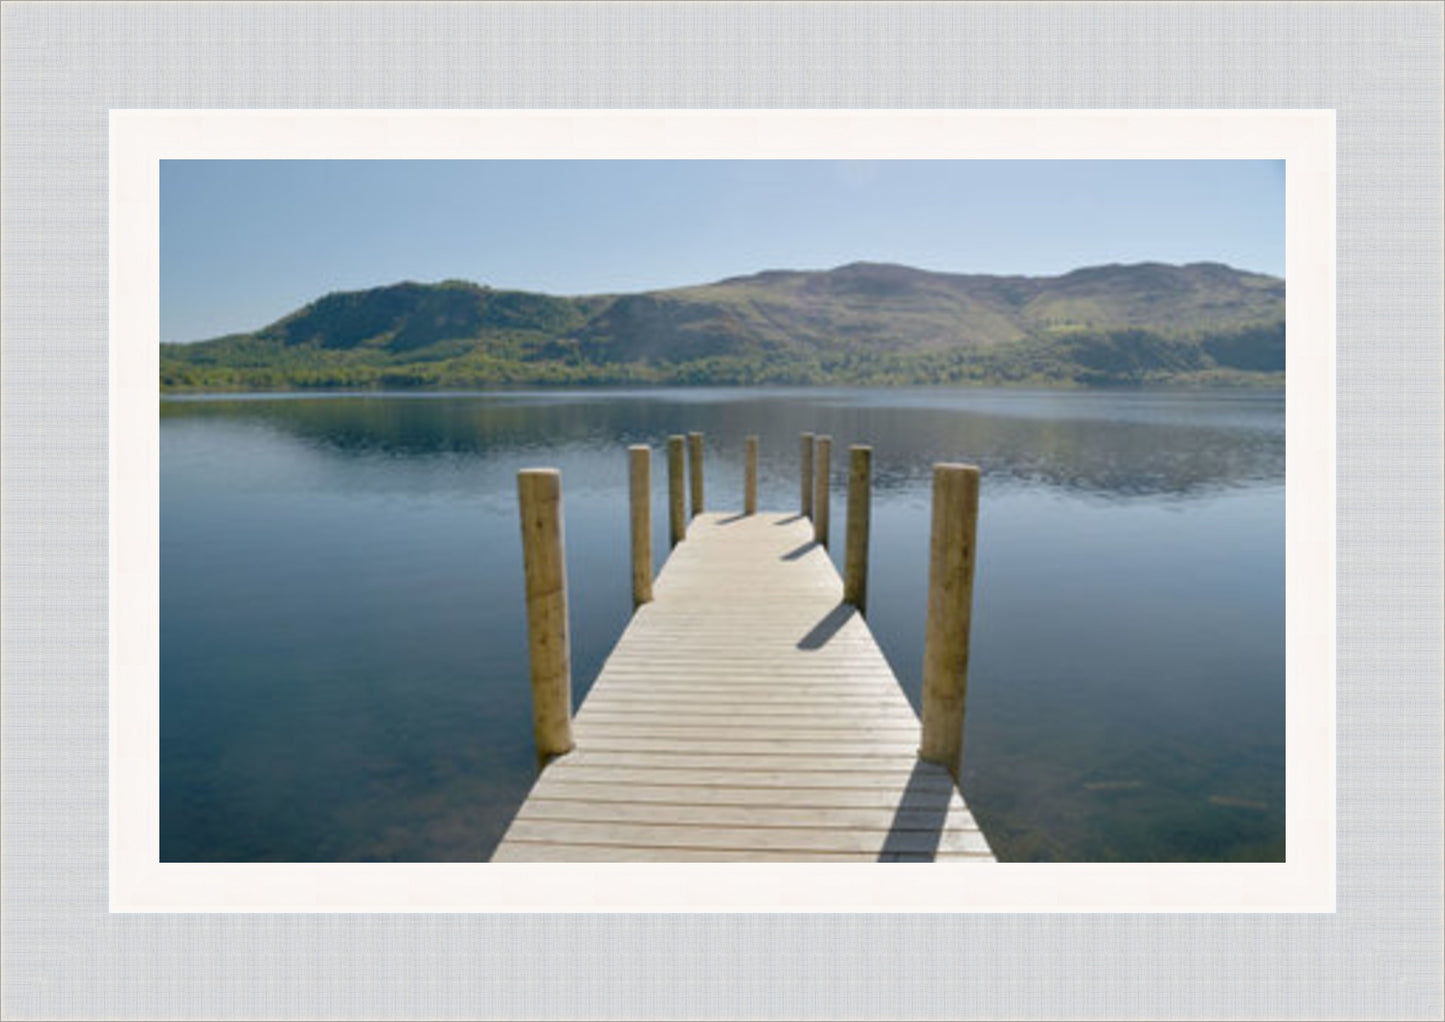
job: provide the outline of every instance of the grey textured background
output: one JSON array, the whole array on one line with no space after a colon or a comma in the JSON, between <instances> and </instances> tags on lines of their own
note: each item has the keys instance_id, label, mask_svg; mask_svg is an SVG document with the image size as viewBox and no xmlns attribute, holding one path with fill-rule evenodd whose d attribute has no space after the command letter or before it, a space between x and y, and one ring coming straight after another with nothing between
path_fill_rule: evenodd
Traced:
<instances>
[{"instance_id":1,"label":"grey textured background","mask_svg":"<svg viewBox=\"0 0 1445 1022\"><path fill-rule=\"evenodd\" d=\"M766 1017L1441 1018L1442 337L1442 4L1121 4L5 4L3 10L3 997L3 1018L169 1018ZM111 916L106 913L107 113L110 108L591 107L1330 108L1338 110L1338 615L1339 913L1319 916Z\"/></svg>"}]
</instances>

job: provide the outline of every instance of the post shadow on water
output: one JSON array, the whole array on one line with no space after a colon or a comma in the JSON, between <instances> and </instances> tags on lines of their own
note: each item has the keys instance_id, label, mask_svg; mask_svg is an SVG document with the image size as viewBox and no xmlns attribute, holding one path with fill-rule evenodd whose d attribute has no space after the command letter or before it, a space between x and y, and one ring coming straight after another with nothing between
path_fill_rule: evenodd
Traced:
<instances>
[{"instance_id":1,"label":"post shadow on water","mask_svg":"<svg viewBox=\"0 0 1445 1022\"><path fill-rule=\"evenodd\" d=\"M936 856L953 792L952 781L944 767L916 760L878 857L879 862L932 862Z\"/></svg>"},{"instance_id":2,"label":"post shadow on water","mask_svg":"<svg viewBox=\"0 0 1445 1022\"><path fill-rule=\"evenodd\" d=\"M857 608L850 604L841 603L836 606L809 631L797 644L798 649L808 651L820 649L830 641L851 617L857 613Z\"/></svg>"}]
</instances>

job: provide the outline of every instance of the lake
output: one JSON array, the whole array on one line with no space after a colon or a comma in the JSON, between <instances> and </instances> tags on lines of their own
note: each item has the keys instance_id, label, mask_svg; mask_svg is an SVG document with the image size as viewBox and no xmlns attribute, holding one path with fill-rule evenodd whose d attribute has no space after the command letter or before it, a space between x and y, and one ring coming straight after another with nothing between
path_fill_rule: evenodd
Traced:
<instances>
[{"instance_id":1,"label":"lake","mask_svg":"<svg viewBox=\"0 0 1445 1022\"><path fill-rule=\"evenodd\" d=\"M575 701L579 704L630 616L626 446L653 445L654 554L659 568L667 553L665 444L670 433L704 432L709 510L741 508L744 436L760 435L760 509L796 510L800 432L832 435L833 560L841 566L848 444L875 448L868 621L915 709L920 701L932 463L965 460L983 468L962 791L1000 859L1018 861L1282 861L1284 857L1285 402L1281 391L1032 391L1003 389L815 388L535 391L465 394L271 395L163 399L160 404L161 856L164 861L472 861L487 858L535 779L515 472L548 465L562 470Z\"/></svg>"}]
</instances>

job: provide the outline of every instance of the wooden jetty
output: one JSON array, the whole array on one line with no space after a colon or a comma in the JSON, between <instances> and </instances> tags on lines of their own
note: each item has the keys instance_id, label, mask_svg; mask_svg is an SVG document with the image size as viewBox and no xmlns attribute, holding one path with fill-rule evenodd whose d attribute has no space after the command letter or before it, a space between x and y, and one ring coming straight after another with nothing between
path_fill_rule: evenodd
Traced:
<instances>
[{"instance_id":1,"label":"wooden jetty","mask_svg":"<svg viewBox=\"0 0 1445 1022\"><path fill-rule=\"evenodd\" d=\"M670 447L672 552L655 580L637 566L651 564L646 447L630 449L635 613L574 719L567 720L571 686L566 677L565 581L560 544L560 479L547 469L524 472L519 480L527 567L538 749L545 766L491 861L993 861L992 852L955 786L961 738L977 470L942 465L952 484L972 472L972 490L940 526L939 473L935 479L934 559L922 728L862 616L866 577L868 448L853 448L850 478L847 586L833 568L819 523L800 513L748 513L756 504L756 438L748 438L744 513L701 512L701 436L689 436L694 514L679 537L680 437ZM827 437L820 437L821 450L805 451L805 474L818 467L819 481L801 492L826 509ZM967 526L951 577L939 563L939 545ZM548 548L549 517L555 517L556 551Z\"/></svg>"}]
</instances>

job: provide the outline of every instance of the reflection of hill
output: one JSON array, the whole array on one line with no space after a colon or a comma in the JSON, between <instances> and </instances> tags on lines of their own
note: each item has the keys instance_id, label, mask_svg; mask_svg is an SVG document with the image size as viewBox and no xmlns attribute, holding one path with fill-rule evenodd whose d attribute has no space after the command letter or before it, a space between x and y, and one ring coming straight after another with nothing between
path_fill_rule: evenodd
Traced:
<instances>
[{"instance_id":1,"label":"reflection of hill","mask_svg":"<svg viewBox=\"0 0 1445 1022\"><path fill-rule=\"evenodd\" d=\"M536 404L468 398L396 399L381 397L316 398L161 402L162 418L242 420L263 424L303 439L310 444L345 454L377 453L418 456L452 453L485 455L495 450L527 450L571 442L588 433L588 423L595 423L595 413L565 402Z\"/></svg>"},{"instance_id":2,"label":"reflection of hill","mask_svg":"<svg viewBox=\"0 0 1445 1022\"><path fill-rule=\"evenodd\" d=\"M936 460L970 460L981 464L986 477L1036 483L1113 498L1189 494L1284 478L1284 441L1283 430L1223 428L1195 425L1086 419L1040 419L932 412L912 415L900 431L888 428L877 431L875 460L882 468L880 486L887 486L887 474L894 466L887 453L908 435L915 454L898 465L907 474L923 472Z\"/></svg>"},{"instance_id":3,"label":"reflection of hill","mask_svg":"<svg viewBox=\"0 0 1445 1022\"><path fill-rule=\"evenodd\" d=\"M1283 404L1263 398L1241 408L1227 399L1162 400L1143 414L1129 396L1098 395L1030 404L1024 395L1001 410L974 409L965 395L952 407L888 402L888 391L872 390L853 401L846 392L830 392L828 405L806 395L743 391L724 401L660 392L412 398L373 397L162 402L162 420L239 420L262 424L323 451L342 455L544 457L548 451L571 447L594 449L644 442L661 449L668 435L700 429L708 436L709 467L737 462L746 433L762 436L765 467L783 476L795 470L797 435L806 429L834 436L834 481L845 478L847 444L868 443L874 447L875 486L882 492L916 488L935 461L968 461L980 464L989 478L1032 483L1114 499L1167 495L1190 496L1284 477Z\"/></svg>"}]
</instances>

